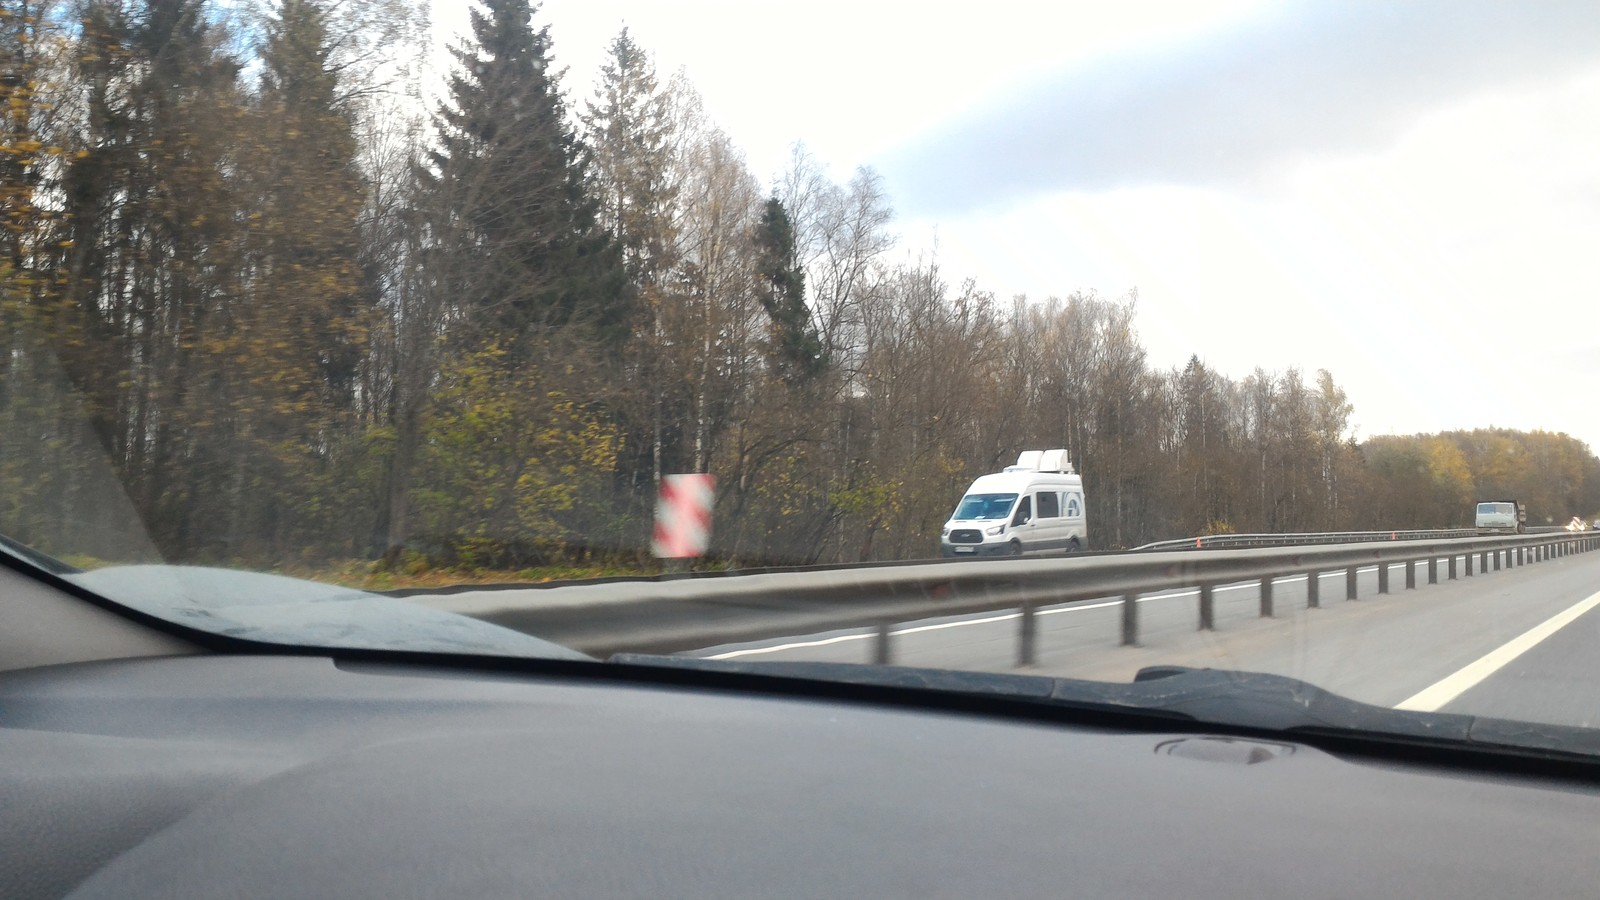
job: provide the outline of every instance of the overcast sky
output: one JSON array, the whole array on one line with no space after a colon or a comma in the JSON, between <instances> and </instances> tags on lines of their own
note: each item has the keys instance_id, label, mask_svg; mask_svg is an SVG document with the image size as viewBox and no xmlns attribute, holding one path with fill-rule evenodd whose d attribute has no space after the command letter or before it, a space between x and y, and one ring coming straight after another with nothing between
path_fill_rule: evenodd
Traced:
<instances>
[{"instance_id":1,"label":"overcast sky","mask_svg":"<svg viewBox=\"0 0 1600 900\"><path fill-rule=\"evenodd\" d=\"M745 150L758 177L774 178L800 140L843 181L858 164L876 168L891 190L903 252L937 248L944 268L1004 297L1139 292L1138 328L1155 364L1176 367L1193 353L1236 378L1256 367L1329 369L1350 394L1359 436L1494 425L1564 431L1600 447L1600 7L1591 2L1278 2L1223 0L937 4L872 0L546 0L537 21L550 24L569 92L586 98L606 44L625 21L665 74L682 67L705 98L708 111ZM436 1L441 28L460 27L459 9Z\"/></svg>"}]
</instances>

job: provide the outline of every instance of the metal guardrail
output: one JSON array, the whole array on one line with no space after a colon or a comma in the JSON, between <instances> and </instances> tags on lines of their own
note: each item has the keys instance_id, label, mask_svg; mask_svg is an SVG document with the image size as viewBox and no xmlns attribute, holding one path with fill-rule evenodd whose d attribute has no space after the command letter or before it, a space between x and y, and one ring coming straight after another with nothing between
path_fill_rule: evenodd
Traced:
<instances>
[{"instance_id":1,"label":"metal guardrail","mask_svg":"<svg viewBox=\"0 0 1600 900\"><path fill-rule=\"evenodd\" d=\"M1198 587L1197 628L1214 629L1213 589L1219 585L1257 580L1261 583L1260 616L1273 615L1273 578L1308 574L1307 606L1320 606L1320 573L1345 570L1347 599L1356 599L1357 569L1378 564L1378 593L1389 593L1389 566L1405 564L1405 588L1416 586L1418 563L1425 563L1427 582L1464 577L1600 549L1600 535L1586 532L1438 540L1398 540L1266 548L1155 552L1046 559L1020 559L975 566L967 560L920 566L754 575L733 578L577 585L539 591L536 599L473 614L601 657L620 652L673 653L730 643L859 628L876 629L874 660L886 663L892 658L891 633L897 624L926 618L1020 610L1017 664L1032 665L1037 643L1036 610L1043 606L1108 597L1122 597L1121 643L1139 643L1138 598L1145 593Z\"/></svg>"},{"instance_id":2,"label":"metal guardrail","mask_svg":"<svg viewBox=\"0 0 1600 900\"><path fill-rule=\"evenodd\" d=\"M622 583L640 584L677 580L696 580L747 577L760 574L817 572L949 564L950 558L930 558L799 565L760 565L748 567L640 575L622 575L537 582L501 582L485 584L464 583L440 586L396 588L370 591L393 597L441 596L488 591L550 590L579 585ZM1319 533L1208 536L1160 541L1129 549L1075 551L1074 557L1118 555L1159 550L1216 549L1228 547L1281 546L1375 540L1476 537L1473 528L1423 531ZM1011 557L975 557L962 560L968 564L1006 561ZM1561 526L1530 528L1529 532L1566 532Z\"/></svg>"},{"instance_id":3,"label":"metal guardrail","mask_svg":"<svg viewBox=\"0 0 1600 900\"><path fill-rule=\"evenodd\" d=\"M1270 534L1218 534L1155 542L1134 548L1135 552L1190 549L1215 549L1372 542L1376 541L1460 539L1479 536L1474 528L1424 530Z\"/></svg>"}]
</instances>

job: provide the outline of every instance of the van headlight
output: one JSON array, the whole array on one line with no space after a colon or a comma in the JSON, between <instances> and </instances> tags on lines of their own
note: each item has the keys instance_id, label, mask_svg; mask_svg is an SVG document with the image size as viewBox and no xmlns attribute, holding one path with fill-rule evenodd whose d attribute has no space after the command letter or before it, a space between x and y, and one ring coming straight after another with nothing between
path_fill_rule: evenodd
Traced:
<instances>
[{"instance_id":1,"label":"van headlight","mask_svg":"<svg viewBox=\"0 0 1600 900\"><path fill-rule=\"evenodd\" d=\"M1003 524L991 527L986 529L985 533L991 536L995 536L1003 534L1006 526Z\"/></svg>"},{"instance_id":2,"label":"van headlight","mask_svg":"<svg viewBox=\"0 0 1600 900\"><path fill-rule=\"evenodd\" d=\"M945 538L949 536L951 530L948 525L942 529L941 534L941 538Z\"/></svg>"}]
</instances>

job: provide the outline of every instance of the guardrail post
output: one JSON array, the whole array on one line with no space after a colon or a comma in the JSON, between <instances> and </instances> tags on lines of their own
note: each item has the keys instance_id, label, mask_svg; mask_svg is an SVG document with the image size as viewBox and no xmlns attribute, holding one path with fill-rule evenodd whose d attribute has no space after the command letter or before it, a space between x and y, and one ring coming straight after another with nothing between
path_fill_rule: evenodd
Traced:
<instances>
[{"instance_id":1,"label":"guardrail post","mask_svg":"<svg viewBox=\"0 0 1600 900\"><path fill-rule=\"evenodd\" d=\"M1501 570L1502 566L1502 553L1499 549L1492 553L1493 559L1493 570L1497 572Z\"/></svg>"},{"instance_id":2,"label":"guardrail post","mask_svg":"<svg viewBox=\"0 0 1600 900\"><path fill-rule=\"evenodd\" d=\"M1389 571L1390 565L1386 562L1380 562L1377 569L1378 579L1378 594L1389 594Z\"/></svg>"},{"instance_id":3,"label":"guardrail post","mask_svg":"<svg viewBox=\"0 0 1600 900\"><path fill-rule=\"evenodd\" d=\"M1435 556L1428 559L1428 584L1432 585L1438 583L1438 560Z\"/></svg>"},{"instance_id":4,"label":"guardrail post","mask_svg":"<svg viewBox=\"0 0 1600 900\"><path fill-rule=\"evenodd\" d=\"M1017 667L1028 667L1034 665L1036 656L1037 620L1035 614L1035 605L1030 603L1024 603L1020 610Z\"/></svg>"},{"instance_id":5,"label":"guardrail post","mask_svg":"<svg viewBox=\"0 0 1600 900\"><path fill-rule=\"evenodd\" d=\"M1199 590L1199 630L1214 630L1213 586L1209 584L1201 584Z\"/></svg>"},{"instance_id":6,"label":"guardrail post","mask_svg":"<svg viewBox=\"0 0 1600 900\"><path fill-rule=\"evenodd\" d=\"M1307 608L1318 608L1320 605L1320 573L1315 571L1307 572Z\"/></svg>"},{"instance_id":7,"label":"guardrail post","mask_svg":"<svg viewBox=\"0 0 1600 900\"><path fill-rule=\"evenodd\" d=\"M1465 576L1470 577L1474 576L1474 558L1472 553L1469 552L1464 555L1464 560Z\"/></svg>"},{"instance_id":8,"label":"guardrail post","mask_svg":"<svg viewBox=\"0 0 1600 900\"><path fill-rule=\"evenodd\" d=\"M1448 557L1447 564L1447 580L1457 580L1458 576L1457 563L1456 557L1453 553Z\"/></svg>"},{"instance_id":9,"label":"guardrail post","mask_svg":"<svg viewBox=\"0 0 1600 900\"><path fill-rule=\"evenodd\" d=\"M882 621L877 624L873 644L873 663L877 665L888 665L891 661L891 642L893 622Z\"/></svg>"},{"instance_id":10,"label":"guardrail post","mask_svg":"<svg viewBox=\"0 0 1600 900\"><path fill-rule=\"evenodd\" d=\"M1405 564L1405 588L1408 590L1415 589L1416 585L1415 564L1415 560L1407 560Z\"/></svg>"},{"instance_id":11,"label":"guardrail post","mask_svg":"<svg viewBox=\"0 0 1600 900\"><path fill-rule=\"evenodd\" d=\"M1123 646L1136 646L1138 642L1138 614L1137 603L1139 594L1135 593L1128 593L1123 596L1121 613L1122 625L1122 638L1121 642Z\"/></svg>"},{"instance_id":12,"label":"guardrail post","mask_svg":"<svg viewBox=\"0 0 1600 900\"><path fill-rule=\"evenodd\" d=\"M1260 604L1259 609L1259 616L1269 618L1274 615L1273 594L1274 578L1270 575L1260 578L1259 595Z\"/></svg>"},{"instance_id":13,"label":"guardrail post","mask_svg":"<svg viewBox=\"0 0 1600 900\"><path fill-rule=\"evenodd\" d=\"M1358 567L1352 566L1346 570L1346 588L1347 600L1356 600L1358 596L1357 577L1358 579Z\"/></svg>"}]
</instances>

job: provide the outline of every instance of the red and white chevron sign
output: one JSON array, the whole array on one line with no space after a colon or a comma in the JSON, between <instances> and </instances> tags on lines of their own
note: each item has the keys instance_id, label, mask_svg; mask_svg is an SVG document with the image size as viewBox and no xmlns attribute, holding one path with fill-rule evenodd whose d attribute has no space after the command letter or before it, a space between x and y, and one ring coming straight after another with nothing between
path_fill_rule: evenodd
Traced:
<instances>
[{"instance_id":1,"label":"red and white chevron sign","mask_svg":"<svg viewBox=\"0 0 1600 900\"><path fill-rule=\"evenodd\" d=\"M715 483L715 477L708 474L663 475L660 485L652 550L657 558L697 557L704 554L709 544Z\"/></svg>"}]
</instances>

